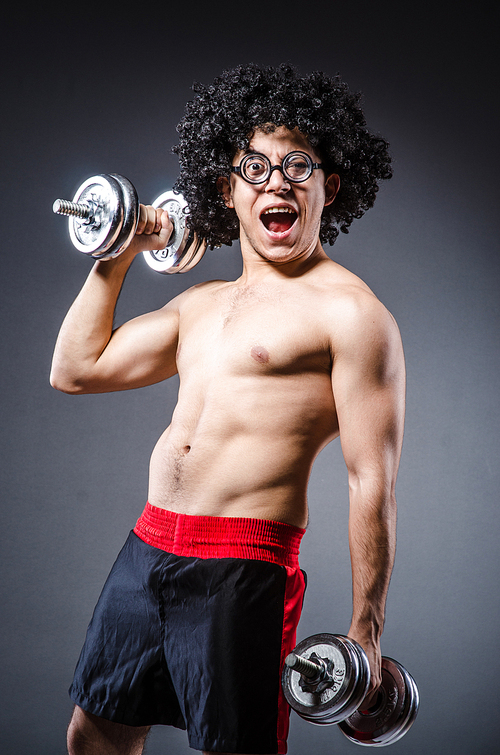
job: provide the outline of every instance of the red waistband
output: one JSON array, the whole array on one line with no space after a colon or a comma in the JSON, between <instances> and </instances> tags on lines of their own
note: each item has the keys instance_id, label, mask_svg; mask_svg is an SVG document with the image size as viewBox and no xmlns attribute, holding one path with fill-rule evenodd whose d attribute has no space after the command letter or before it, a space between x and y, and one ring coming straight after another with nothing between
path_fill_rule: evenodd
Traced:
<instances>
[{"instance_id":1,"label":"red waistband","mask_svg":"<svg viewBox=\"0 0 500 755\"><path fill-rule=\"evenodd\" d=\"M193 556L203 558L240 558L262 560L277 563L285 566L298 567L298 558L301 539L305 530L278 521L247 518L196 516L180 514L147 504L134 529L136 535L150 545L178 556Z\"/></svg>"}]
</instances>

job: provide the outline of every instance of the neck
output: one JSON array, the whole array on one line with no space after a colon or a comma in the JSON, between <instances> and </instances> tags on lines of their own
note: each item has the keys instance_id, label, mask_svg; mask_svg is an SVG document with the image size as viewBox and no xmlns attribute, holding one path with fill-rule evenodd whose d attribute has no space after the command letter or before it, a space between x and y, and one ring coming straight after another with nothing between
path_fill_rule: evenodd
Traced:
<instances>
[{"instance_id":1,"label":"neck","mask_svg":"<svg viewBox=\"0 0 500 755\"><path fill-rule=\"evenodd\" d=\"M315 267L329 258L318 239L315 245L298 256L290 259L286 254L270 253L266 255L257 251L243 239L240 239L243 262L243 271L240 279L246 283L258 282L264 279L281 278L296 278L306 274Z\"/></svg>"}]
</instances>

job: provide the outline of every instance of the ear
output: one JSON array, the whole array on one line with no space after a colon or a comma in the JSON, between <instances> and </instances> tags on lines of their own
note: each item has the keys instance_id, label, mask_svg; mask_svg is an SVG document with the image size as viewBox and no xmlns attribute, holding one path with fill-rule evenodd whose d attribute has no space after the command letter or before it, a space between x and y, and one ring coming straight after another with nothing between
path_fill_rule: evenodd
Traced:
<instances>
[{"instance_id":1,"label":"ear","mask_svg":"<svg viewBox=\"0 0 500 755\"><path fill-rule=\"evenodd\" d=\"M340 187L340 179L338 175L334 173L329 175L325 183L325 206L330 205L334 200L337 194Z\"/></svg>"},{"instance_id":2,"label":"ear","mask_svg":"<svg viewBox=\"0 0 500 755\"><path fill-rule=\"evenodd\" d=\"M217 189L222 196L224 202L228 208L234 208L232 197L231 187L229 179L224 176L222 176L217 179L216 185Z\"/></svg>"}]
</instances>

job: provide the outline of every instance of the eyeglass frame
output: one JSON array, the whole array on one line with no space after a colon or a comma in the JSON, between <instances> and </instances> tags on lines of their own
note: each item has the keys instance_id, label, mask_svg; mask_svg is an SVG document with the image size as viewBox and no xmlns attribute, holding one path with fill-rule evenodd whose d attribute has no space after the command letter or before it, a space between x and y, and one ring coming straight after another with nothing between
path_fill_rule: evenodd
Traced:
<instances>
[{"instance_id":1,"label":"eyeglass frame","mask_svg":"<svg viewBox=\"0 0 500 755\"><path fill-rule=\"evenodd\" d=\"M309 179L315 169L323 169L323 164L314 162L309 154L300 150L293 150L282 158L281 165L271 165L270 159L264 154L256 152L252 152L248 153L242 157L238 166L231 166L231 172L241 176L246 182L252 185L258 185L269 181L274 170L279 170L286 181L293 183L302 183ZM289 176L285 172L283 167L284 163L291 155L300 155L305 157L310 167L309 173L303 178L298 179L294 179ZM268 164L268 172L265 178L257 180L251 180L242 172L242 163L250 157L260 157Z\"/></svg>"}]
</instances>

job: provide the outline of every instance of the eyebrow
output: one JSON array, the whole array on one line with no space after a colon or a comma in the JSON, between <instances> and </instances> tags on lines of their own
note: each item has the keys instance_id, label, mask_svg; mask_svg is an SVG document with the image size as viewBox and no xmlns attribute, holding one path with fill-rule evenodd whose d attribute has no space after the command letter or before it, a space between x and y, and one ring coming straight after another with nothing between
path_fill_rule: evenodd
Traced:
<instances>
[{"instance_id":1,"label":"eyebrow","mask_svg":"<svg viewBox=\"0 0 500 755\"><path fill-rule=\"evenodd\" d=\"M242 157L253 154L259 155L263 155L265 157L270 161L272 161L270 157L264 153L250 148L246 148L248 149L242 150ZM282 159L292 153L301 152L308 155L311 160L315 161L312 155L304 150L293 149L286 153Z\"/></svg>"}]
</instances>

